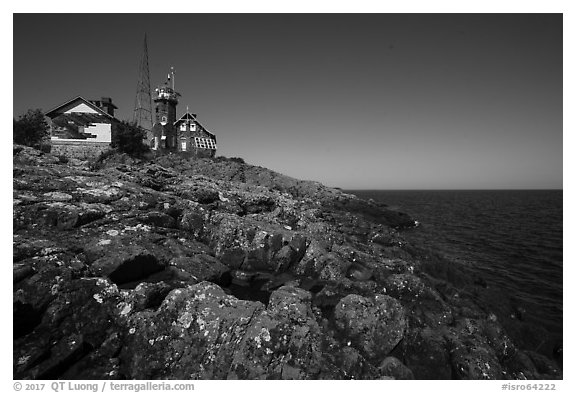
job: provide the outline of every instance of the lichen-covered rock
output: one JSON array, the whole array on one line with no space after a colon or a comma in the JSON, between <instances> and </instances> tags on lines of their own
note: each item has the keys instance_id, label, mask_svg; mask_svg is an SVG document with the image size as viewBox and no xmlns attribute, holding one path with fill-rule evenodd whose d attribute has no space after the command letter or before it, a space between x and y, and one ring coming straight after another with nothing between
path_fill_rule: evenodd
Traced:
<instances>
[{"instance_id":1,"label":"lichen-covered rock","mask_svg":"<svg viewBox=\"0 0 576 393\"><path fill-rule=\"evenodd\" d=\"M218 190L211 187L205 187L194 185L189 185L182 184L180 187L179 194L184 198L192 200L197 202L201 204L209 204L219 200L219 195Z\"/></svg>"},{"instance_id":2,"label":"lichen-covered rock","mask_svg":"<svg viewBox=\"0 0 576 393\"><path fill-rule=\"evenodd\" d=\"M139 219L145 224L157 226L157 227L172 228L176 227L176 223L175 219L166 213L154 211L156 212L151 212L143 215Z\"/></svg>"},{"instance_id":3,"label":"lichen-covered rock","mask_svg":"<svg viewBox=\"0 0 576 393\"><path fill-rule=\"evenodd\" d=\"M189 208L184 211L178 224L180 228L193 234L197 238L202 238L205 234L205 222L207 213L203 208L197 207L199 208Z\"/></svg>"},{"instance_id":4,"label":"lichen-covered rock","mask_svg":"<svg viewBox=\"0 0 576 393\"><path fill-rule=\"evenodd\" d=\"M320 261L320 258L326 255L330 250L330 246L326 241L312 238L303 255L297 263L293 265L291 270L297 274L304 275L317 276L324 266Z\"/></svg>"},{"instance_id":5,"label":"lichen-covered rock","mask_svg":"<svg viewBox=\"0 0 576 393\"><path fill-rule=\"evenodd\" d=\"M311 294L299 288L284 286L273 292L266 310L253 320L233 359L229 378L252 379L304 379L315 378L319 373L322 360L320 353L321 332L310 308Z\"/></svg>"},{"instance_id":6,"label":"lichen-covered rock","mask_svg":"<svg viewBox=\"0 0 576 393\"><path fill-rule=\"evenodd\" d=\"M397 300L387 295L377 294L372 298L368 298L358 295L349 295L343 298L335 307L334 316L336 325L341 332L351 339L352 345L358 349L369 359L377 360L386 356L403 338L406 327L405 311Z\"/></svg>"},{"instance_id":7,"label":"lichen-covered rock","mask_svg":"<svg viewBox=\"0 0 576 393\"><path fill-rule=\"evenodd\" d=\"M333 281L340 281L345 278L348 270L351 264L348 261L344 260L334 253L328 253L318 258L316 262L316 267L320 268L318 276L320 280Z\"/></svg>"},{"instance_id":8,"label":"lichen-covered rock","mask_svg":"<svg viewBox=\"0 0 576 393\"><path fill-rule=\"evenodd\" d=\"M124 304L116 286L103 279L95 278L72 281L64 283L45 311L40 324L30 335L17 340L14 350L14 376L19 379L26 377L30 378L51 379L55 378L78 360L102 347L110 335L119 334L120 329L118 323L122 316ZM110 355L104 350L102 354ZM112 366L108 371L114 370Z\"/></svg>"},{"instance_id":9,"label":"lichen-covered rock","mask_svg":"<svg viewBox=\"0 0 576 393\"><path fill-rule=\"evenodd\" d=\"M412 370L415 379L452 379L452 370L450 364L450 356L447 342L445 338L445 330L442 328L437 329L425 328L424 329L414 330L407 334L401 349L403 363Z\"/></svg>"},{"instance_id":10,"label":"lichen-covered rock","mask_svg":"<svg viewBox=\"0 0 576 393\"><path fill-rule=\"evenodd\" d=\"M382 375L379 374L377 369L357 350L351 346L345 345L337 350L332 360L335 367L329 375L329 379L384 379Z\"/></svg>"},{"instance_id":11,"label":"lichen-covered rock","mask_svg":"<svg viewBox=\"0 0 576 393\"><path fill-rule=\"evenodd\" d=\"M210 235L209 242L222 262L233 269L274 271L281 272L286 270L293 264L297 263L299 258L303 255L306 239L302 245L303 237L279 225L246 219L229 214L218 213L212 216L209 226ZM280 251L287 246L291 248Z\"/></svg>"},{"instance_id":12,"label":"lichen-covered rock","mask_svg":"<svg viewBox=\"0 0 576 393\"><path fill-rule=\"evenodd\" d=\"M396 245L400 240L400 239L396 231L390 229L384 228L379 228L380 230L371 232L368 236L369 241L386 247Z\"/></svg>"},{"instance_id":13,"label":"lichen-covered rock","mask_svg":"<svg viewBox=\"0 0 576 393\"><path fill-rule=\"evenodd\" d=\"M428 327L426 326L435 327L449 324L453 322L453 315L452 310L441 297L436 290L425 284L425 282L413 274L404 273L400 274L392 274L384 280L384 287L387 294L396 298L408 309L409 319L412 326Z\"/></svg>"},{"instance_id":14,"label":"lichen-covered rock","mask_svg":"<svg viewBox=\"0 0 576 393\"><path fill-rule=\"evenodd\" d=\"M386 278L393 274L414 274L414 265L409 262L399 258L387 258L385 259L380 259L377 264L370 265L374 272L374 276L376 280L383 282L387 279Z\"/></svg>"},{"instance_id":15,"label":"lichen-covered rock","mask_svg":"<svg viewBox=\"0 0 576 393\"><path fill-rule=\"evenodd\" d=\"M109 335L100 347L80 358L77 362L73 364L61 374L61 379L111 380L120 379L119 368L120 361L117 356L122 344L123 337L119 333L115 332Z\"/></svg>"},{"instance_id":16,"label":"lichen-covered rock","mask_svg":"<svg viewBox=\"0 0 576 393\"><path fill-rule=\"evenodd\" d=\"M283 272L289 269L292 264L297 263L298 259L298 251L294 249L291 245L284 246L274 254L273 258L276 265L276 272Z\"/></svg>"},{"instance_id":17,"label":"lichen-covered rock","mask_svg":"<svg viewBox=\"0 0 576 393\"><path fill-rule=\"evenodd\" d=\"M519 378L563 378L555 361L522 347L536 348L542 340L543 328L524 335L527 325L520 318L504 325L487 310L500 305L486 282L474 278L465 267L425 253L405 242L397 229L415 224L410 218L372 201L366 201L314 182L299 181L236 159L190 160L178 155L131 159L115 154L94 164L69 161L27 147L15 146L13 165L13 310L14 332L13 370L15 378L81 379L379 379Z\"/></svg>"},{"instance_id":18,"label":"lichen-covered rock","mask_svg":"<svg viewBox=\"0 0 576 393\"><path fill-rule=\"evenodd\" d=\"M128 312L136 312L148 309L157 309L170 291L174 289L172 286L162 281L155 283L144 282L137 285L133 290L128 292L126 296L126 302L129 306Z\"/></svg>"},{"instance_id":19,"label":"lichen-covered rock","mask_svg":"<svg viewBox=\"0 0 576 393\"><path fill-rule=\"evenodd\" d=\"M352 263L348 268L346 272L346 277L356 281L367 281L373 278L373 271L369 268L359 263Z\"/></svg>"},{"instance_id":20,"label":"lichen-covered rock","mask_svg":"<svg viewBox=\"0 0 576 393\"><path fill-rule=\"evenodd\" d=\"M414 301L423 294L426 289L426 287L422 280L415 276L410 274L391 274L385 281L386 293L397 298L407 302L411 302Z\"/></svg>"},{"instance_id":21,"label":"lichen-covered rock","mask_svg":"<svg viewBox=\"0 0 576 393\"><path fill-rule=\"evenodd\" d=\"M177 379L227 379L236 348L244 337L253 319L263 311L264 307L261 303L239 300L224 293L220 287L206 281L186 288L173 290L164 300L158 310L138 312L130 316L127 339L120 356L121 360L120 372L133 378L144 379L172 378Z\"/></svg>"},{"instance_id":22,"label":"lichen-covered rock","mask_svg":"<svg viewBox=\"0 0 576 393\"><path fill-rule=\"evenodd\" d=\"M502 326L497 323L497 318L491 313L486 320L485 319L481 325L481 333L487 340L487 342L494 351L500 362L505 363L513 357L516 353L518 351L515 345L502 327Z\"/></svg>"},{"instance_id":23,"label":"lichen-covered rock","mask_svg":"<svg viewBox=\"0 0 576 393\"><path fill-rule=\"evenodd\" d=\"M154 251L149 249L145 246L112 242L110 239L101 239L94 246L110 246L110 250L103 253L103 255L93 261L90 266L90 270L94 276L104 276L108 277L114 282L118 284L125 284L142 280L151 275L162 270L166 267L166 262L158 259ZM98 253L93 248L91 252Z\"/></svg>"},{"instance_id":24,"label":"lichen-covered rock","mask_svg":"<svg viewBox=\"0 0 576 393\"><path fill-rule=\"evenodd\" d=\"M514 355L506 362L506 367L510 378L519 380L522 379L540 379L540 376L534 364L528 355L523 351L516 351Z\"/></svg>"},{"instance_id":25,"label":"lichen-covered rock","mask_svg":"<svg viewBox=\"0 0 576 393\"><path fill-rule=\"evenodd\" d=\"M13 306L14 330L14 337L20 337L29 333L39 324L44 313L49 304L57 297L60 289L76 278L80 277L86 266L81 260L59 248L47 248L41 250L34 257L22 260L16 265L18 269L18 280L14 283Z\"/></svg>"},{"instance_id":26,"label":"lichen-covered rock","mask_svg":"<svg viewBox=\"0 0 576 393\"><path fill-rule=\"evenodd\" d=\"M495 317L492 313L488 318L479 320L465 318L456 322L455 326L450 327L446 336L449 345L454 373L456 378L467 379L502 379L506 374L506 366L516 357L517 349L498 324ZM515 373L514 366L508 369L508 373ZM527 367L526 372L531 373L531 369Z\"/></svg>"},{"instance_id":27,"label":"lichen-covered rock","mask_svg":"<svg viewBox=\"0 0 576 393\"><path fill-rule=\"evenodd\" d=\"M179 268L188 273L197 281L220 281L224 275L231 270L228 267L220 262L217 258L206 254L198 254L188 257L178 257L170 260L169 265Z\"/></svg>"}]
</instances>

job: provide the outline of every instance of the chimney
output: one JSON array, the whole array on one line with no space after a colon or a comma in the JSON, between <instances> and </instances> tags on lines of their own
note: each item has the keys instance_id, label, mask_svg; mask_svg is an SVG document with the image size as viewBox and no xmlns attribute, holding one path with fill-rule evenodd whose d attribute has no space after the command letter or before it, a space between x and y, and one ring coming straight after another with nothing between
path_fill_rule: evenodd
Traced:
<instances>
[{"instance_id":1,"label":"chimney","mask_svg":"<svg viewBox=\"0 0 576 393\"><path fill-rule=\"evenodd\" d=\"M101 97L101 105L109 115L114 116L114 109L118 108L112 103L112 99L109 97Z\"/></svg>"}]
</instances>

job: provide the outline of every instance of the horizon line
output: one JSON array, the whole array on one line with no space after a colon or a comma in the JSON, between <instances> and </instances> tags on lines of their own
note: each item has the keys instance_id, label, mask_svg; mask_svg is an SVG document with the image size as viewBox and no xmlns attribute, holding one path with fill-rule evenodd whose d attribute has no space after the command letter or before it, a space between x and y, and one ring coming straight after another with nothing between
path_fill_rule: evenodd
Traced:
<instances>
[{"instance_id":1,"label":"horizon line","mask_svg":"<svg viewBox=\"0 0 576 393\"><path fill-rule=\"evenodd\" d=\"M563 188L440 188L436 189L430 188L404 188L406 189L398 188L352 188L334 187L330 187L337 189L345 191L563 191Z\"/></svg>"}]
</instances>

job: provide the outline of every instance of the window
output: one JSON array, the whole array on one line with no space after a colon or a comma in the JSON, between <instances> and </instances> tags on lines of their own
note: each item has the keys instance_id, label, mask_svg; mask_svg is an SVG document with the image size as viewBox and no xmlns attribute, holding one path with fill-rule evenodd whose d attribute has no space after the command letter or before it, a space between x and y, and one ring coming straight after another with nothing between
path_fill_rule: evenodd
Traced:
<instances>
[{"instance_id":1,"label":"window","mask_svg":"<svg viewBox=\"0 0 576 393\"><path fill-rule=\"evenodd\" d=\"M186 151L187 150L187 146L186 141L182 141L181 144L181 149L182 151Z\"/></svg>"},{"instance_id":2,"label":"window","mask_svg":"<svg viewBox=\"0 0 576 393\"><path fill-rule=\"evenodd\" d=\"M195 123L191 123L190 126L190 130L192 131L196 131L196 125Z\"/></svg>"},{"instance_id":3,"label":"window","mask_svg":"<svg viewBox=\"0 0 576 393\"><path fill-rule=\"evenodd\" d=\"M216 145L214 140L209 138L203 138L195 137L195 145L197 148L210 149L216 149Z\"/></svg>"},{"instance_id":4,"label":"window","mask_svg":"<svg viewBox=\"0 0 576 393\"><path fill-rule=\"evenodd\" d=\"M183 122L180 126L180 130L182 131L186 131L186 124L184 123Z\"/></svg>"},{"instance_id":5,"label":"window","mask_svg":"<svg viewBox=\"0 0 576 393\"><path fill-rule=\"evenodd\" d=\"M167 117L166 116L162 116L161 121L162 122L166 123L167 121Z\"/></svg>"},{"instance_id":6,"label":"window","mask_svg":"<svg viewBox=\"0 0 576 393\"><path fill-rule=\"evenodd\" d=\"M196 137L195 139L196 147L199 148L207 148L204 138L202 138Z\"/></svg>"}]
</instances>

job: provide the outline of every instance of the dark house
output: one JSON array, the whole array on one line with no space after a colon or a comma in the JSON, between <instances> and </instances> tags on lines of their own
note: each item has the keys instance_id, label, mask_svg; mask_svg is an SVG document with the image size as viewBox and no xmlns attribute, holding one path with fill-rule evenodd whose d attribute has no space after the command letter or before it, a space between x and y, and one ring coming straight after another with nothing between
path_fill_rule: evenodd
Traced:
<instances>
[{"instance_id":1,"label":"dark house","mask_svg":"<svg viewBox=\"0 0 576 393\"><path fill-rule=\"evenodd\" d=\"M191 114L187 111L180 119L176 120L176 108L180 95L174 88L174 75L173 71L168 77L166 82L161 86L155 89L155 94L153 100L155 104L154 115L154 123L151 131L148 137L150 148L158 153L179 152L198 157L214 157L216 150L216 137L198 122L195 114Z\"/></svg>"},{"instance_id":2,"label":"dark house","mask_svg":"<svg viewBox=\"0 0 576 393\"><path fill-rule=\"evenodd\" d=\"M187 110L186 114L179 119L174 124L178 138L178 151L184 152L188 152L198 157L214 157L217 148L215 135L208 131L199 123L195 114L190 114Z\"/></svg>"}]
</instances>

